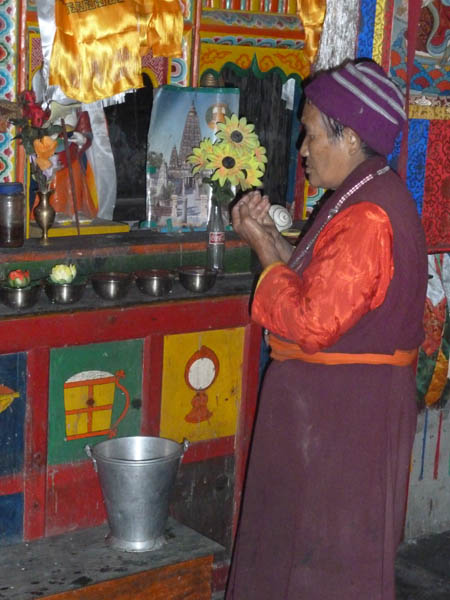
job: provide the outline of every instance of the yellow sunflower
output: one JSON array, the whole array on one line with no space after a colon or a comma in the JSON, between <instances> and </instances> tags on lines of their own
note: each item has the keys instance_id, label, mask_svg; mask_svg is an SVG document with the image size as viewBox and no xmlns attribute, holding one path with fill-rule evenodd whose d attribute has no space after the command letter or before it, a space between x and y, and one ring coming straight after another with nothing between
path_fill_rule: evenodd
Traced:
<instances>
[{"instance_id":1,"label":"yellow sunflower","mask_svg":"<svg viewBox=\"0 0 450 600\"><path fill-rule=\"evenodd\" d=\"M253 187L261 187L262 183L261 179L264 174L264 170L261 170L260 165L255 162L257 161L253 160L245 164L243 171L244 177L239 180L239 184L242 190L244 191Z\"/></svg>"},{"instance_id":2,"label":"yellow sunflower","mask_svg":"<svg viewBox=\"0 0 450 600\"><path fill-rule=\"evenodd\" d=\"M208 169L208 161L212 154L213 144L210 138L204 138L198 147L192 149L192 154L185 160L193 165L192 173L195 174L203 170Z\"/></svg>"},{"instance_id":3,"label":"yellow sunflower","mask_svg":"<svg viewBox=\"0 0 450 600\"><path fill-rule=\"evenodd\" d=\"M214 172L211 178L214 181L219 181L220 186L224 186L227 179L231 185L237 185L244 176L243 169L246 164L246 162L239 153L237 153L231 145L226 143L213 144L213 151L211 156L208 161L208 167L214 170Z\"/></svg>"},{"instance_id":4,"label":"yellow sunflower","mask_svg":"<svg viewBox=\"0 0 450 600\"><path fill-rule=\"evenodd\" d=\"M239 119L235 113L230 118L225 116L225 123L218 123L216 135L218 139L239 149L246 150L251 149L259 145L259 141L258 137L254 131L254 125L248 124L245 116Z\"/></svg>"}]
</instances>

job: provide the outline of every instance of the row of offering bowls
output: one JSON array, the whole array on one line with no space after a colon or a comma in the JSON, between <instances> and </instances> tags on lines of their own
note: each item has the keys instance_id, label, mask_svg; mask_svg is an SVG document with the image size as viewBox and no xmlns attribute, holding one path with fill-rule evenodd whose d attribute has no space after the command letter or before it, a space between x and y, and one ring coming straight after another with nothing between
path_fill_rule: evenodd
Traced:
<instances>
[{"instance_id":1,"label":"row of offering bowls","mask_svg":"<svg viewBox=\"0 0 450 600\"><path fill-rule=\"evenodd\" d=\"M134 273L116 272L101 272L90 275L84 279L78 278L70 283L54 283L48 279L32 282L27 287L19 288L13 288L4 282L0 287L0 300L9 307L18 309L31 307L36 303L43 287L51 303L66 304L72 304L80 300L89 280L97 295L106 300L117 300L125 298L134 281L140 291L148 296L159 297L167 296L173 289L174 281L177 277L181 284L189 291L196 293L202 293L212 288L216 282L217 272L200 266L187 266L179 268L175 271L160 269L153 269L138 271Z\"/></svg>"}]
</instances>

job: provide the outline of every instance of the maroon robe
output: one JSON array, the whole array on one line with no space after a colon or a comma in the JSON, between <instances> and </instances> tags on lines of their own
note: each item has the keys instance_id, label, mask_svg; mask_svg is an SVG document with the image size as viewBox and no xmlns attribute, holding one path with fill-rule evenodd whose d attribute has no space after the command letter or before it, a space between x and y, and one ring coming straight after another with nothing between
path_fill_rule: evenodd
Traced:
<instances>
[{"instance_id":1,"label":"maroon robe","mask_svg":"<svg viewBox=\"0 0 450 600\"><path fill-rule=\"evenodd\" d=\"M394 559L403 530L409 466L416 425L415 378L413 367L362 364L336 365L313 364L298 360L272 361L265 376L254 431L239 525L226 597L232 600L395 600ZM427 263L424 236L414 204L403 183L391 170L369 182L345 201L347 206L363 201L376 203L388 214L392 228L394 272L383 303L366 314L329 347L321 350L330 352L391 354L397 349L407 350L417 347L423 339L422 321L427 281ZM324 205L310 230L294 253L292 261L315 235L339 197L367 174L384 166L385 160L377 156L360 165ZM298 271L299 276L311 260L311 247Z\"/></svg>"}]
</instances>

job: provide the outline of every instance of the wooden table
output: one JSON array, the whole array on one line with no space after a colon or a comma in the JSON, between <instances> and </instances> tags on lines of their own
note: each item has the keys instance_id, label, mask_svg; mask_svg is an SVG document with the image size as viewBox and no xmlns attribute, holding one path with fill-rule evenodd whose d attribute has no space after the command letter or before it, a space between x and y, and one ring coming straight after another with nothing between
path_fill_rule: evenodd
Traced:
<instances>
[{"instance_id":1,"label":"wooden table","mask_svg":"<svg viewBox=\"0 0 450 600\"><path fill-rule=\"evenodd\" d=\"M152 552L136 553L122 552L106 546L104 540L108 530L107 525L6 547L0 548L0 600L34 600L38 598L51 598L55 600L141 600L150 598L154 600L211 600L211 579L214 556L220 556L224 550L222 546L169 518L166 534L167 544L160 549Z\"/></svg>"}]
</instances>

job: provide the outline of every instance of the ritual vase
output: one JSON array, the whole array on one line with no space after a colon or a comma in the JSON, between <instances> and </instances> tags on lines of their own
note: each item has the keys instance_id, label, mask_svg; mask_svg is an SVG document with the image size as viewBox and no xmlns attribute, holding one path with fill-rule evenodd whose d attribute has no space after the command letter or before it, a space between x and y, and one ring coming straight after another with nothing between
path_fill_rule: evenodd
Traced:
<instances>
[{"instance_id":1,"label":"ritual vase","mask_svg":"<svg viewBox=\"0 0 450 600\"><path fill-rule=\"evenodd\" d=\"M34 216L37 223L42 230L41 245L49 245L48 231L54 223L55 217L55 211L50 202L50 197L54 190L49 190L47 191L38 191L37 194L39 198L39 202L34 209Z\"/></svg>"}]
</instances>

